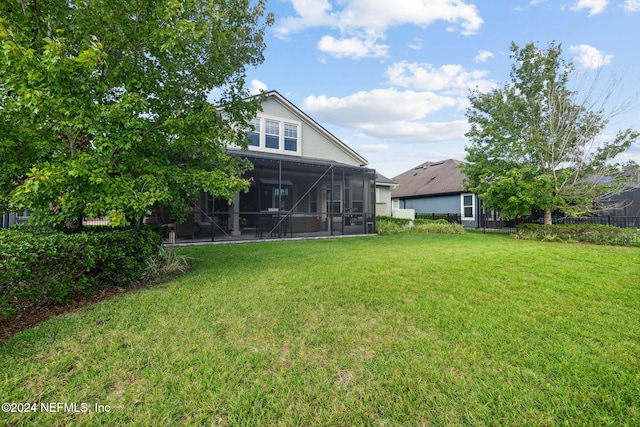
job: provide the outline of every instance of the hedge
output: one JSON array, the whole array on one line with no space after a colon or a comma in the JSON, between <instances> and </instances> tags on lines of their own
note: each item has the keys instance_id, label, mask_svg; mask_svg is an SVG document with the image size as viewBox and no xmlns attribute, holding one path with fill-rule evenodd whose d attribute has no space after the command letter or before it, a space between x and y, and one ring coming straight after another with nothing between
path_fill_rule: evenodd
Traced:
<instances>
[{"instance_id":1,"label":"hedge","mask_svg":"<svg viewBox=\"0 0 640 427\"><path fill-rule=\"evenodd\" d=\"M44 231L29 227L21 227L8 230L0 230L0 317L6 317L19 311L27 304L39 305L58 304L70 301L79 293L91 294L108 287L126 287L135 284L144 274L149 258L157 253L162 243L161 235L154 229L143 227L124 230L106 230L102 229L72 234Z\"/></svg>"},{"instance_id":2,"label":"hedge","mask_svg":"<svg viewBox=\"0 0 640 427\"><path fill-rule=\"evenodd\" d=\"M628 228L622 228L608 225L592 224L558 224L550 225L528 224L523 224L518 226L518 231L514 236L515 238L529 240L551 241L564 242L585 242L597 244L633 246L640 246L640 230Z\"/></svg>"},{"instance_id":3,"label":"hedge","mask_svg":"<svg viewBox=\"0 0 640 427\"><path fill-rule=\"evenodd\" d=\"M412 220L404 218L391 217L387 216L378 216L376 219L376 229L378 234L385 235L403 233L429 233L452 234L464 234L464 229L461 224L450 223L445 219L439 219L435 220L427 219L418 219Z\"/></svg>"}]
</instances>

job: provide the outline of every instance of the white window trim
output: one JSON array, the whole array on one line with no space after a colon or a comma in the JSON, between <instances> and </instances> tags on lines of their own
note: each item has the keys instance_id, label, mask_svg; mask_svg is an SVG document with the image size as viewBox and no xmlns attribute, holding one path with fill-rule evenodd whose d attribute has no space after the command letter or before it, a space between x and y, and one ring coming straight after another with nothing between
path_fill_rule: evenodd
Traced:
<instances>
[{"instance_id":1,"label":"white window trim","mask_svg":"<svg viewBox=\"0 0 640 427\"><path fill-rule=\"evenodd\" d=\"M302 123L298 121L285 119L279 117L259 114L256 118L260 120L260 126L259 145L257 146L249 145L248 149L252 151L257 151L271 153L275 153L298 156L302 156ZM279 124L279 143L277 149L266 147L266 129L265 120L277 121ZM296 151L285 150L285 123L288 124L297 126L297 142Z\"/></svg>"},{"instance_id":2,"label":"white window trim","mask_svg":"<svg viewBox=\"0 0 640 427\"><path fill-rule=\"evenodd\" d=\"M474 194L472 193L464 193L460 195L461 213L461 220L466 221L475 221L476 203L476 199ZM465 214L465 207L464 200L465 196L471 196L472 203L471 206L472 212L472 216L470 217L466 217Z\"/></svg>"}]
</instances>

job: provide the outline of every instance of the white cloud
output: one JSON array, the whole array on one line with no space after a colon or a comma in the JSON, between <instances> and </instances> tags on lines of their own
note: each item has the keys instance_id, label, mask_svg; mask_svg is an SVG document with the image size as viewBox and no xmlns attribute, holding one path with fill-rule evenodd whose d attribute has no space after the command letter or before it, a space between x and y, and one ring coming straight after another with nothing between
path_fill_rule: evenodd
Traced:
<instances>
[{"instance_id":1,"label":"white cloud","mask_svg":"<svg viewBox=\"0 0 640 427\"><path fill-rule=\"evenodd\" d=\"M331 36L324 36L318 43L318 47L321 51L337 58L348 57L355 59L370 57L387 57L389 46L376 44L374 40L363 40L356 38L346 38L338 40Z\"/></svg>"},{"instance_id":2,"label":"white cloud","mask_svg":"<svg viewBox=\"0 0 640 427\"><path fill-rule=\"evenodd\" d=\"M390 66L387 71L388 80L390 84L397 86L421 90L438 91L443 91L444 93L462 95L466 97L469 89L473 89L477 87L481 90L485 90L490 89L496 85L485 78L489 72L481 70L466 71L463 66L456 64L449 64L436 68L430 64L424 63L410 63L406 61L401 61Z\"/></svg>"},{"instance_id":3,"label":"white cloud","mask_svg":"<svg viewBox=\"0 0 640 427\"><path fill-rule=\"evenodd\" d=\"M276 28L276 34L283 39L292 34L310 27L323 26L334 26L339 23L331 13L332 5L328 0L291 0L293 6L299 16L297 17L286 17L281 19L279 24Z\"/></svg>"},{"instance_id":4,"label":"white cloud","mask_svg":"<svg viewBox=\"0 0 640 427\"><path fill-rule=\"evenodd\" d=\"M494 54L492 52L484 50L480 50L476 56L475 58L475 62L478 63L482 63L486 62L489 58L494 58Z\"/></svg>"},{"instance_id":5,"label":"white cloud","mask_svg":"<svg viewBox=\"0 0 640 427\"><path fill-rule=\"evenodd\" d=\"M370 52L375 52L375 56L380 56L379 50L386 51L387 47L376 43L379 39L384 39L388 28L408 24L426 27L436 22L442 21L451 24L450 29L458 30L465 35L476 34L483 23L475 4L466 4L465 0L404 0L400 2L385 0L291 0L298 15L282 18L275 30L278 37L286 38L295 33L311 27L329 27L340 31L343 44L353 43L355 39L360 39L362 45L370 47ZM336 47L338 39L325 35L319 44L319 48L329 43L330 47ZM351 49L359 59L360 49ZM341 53L350 51L342 46Z\"/></svg>"},{"instance_id":6,"label":"white cloud","mask_svg":"<svg viewBox=\"0 0 640 427\"><path fill-rule=\"evenodd\" d=\"M606 8L608 4L608 0L578 0L570 9L578 11L585 9L589 9L589 15L592 16L603 12Z\"/></svg>"},{"instance_id":7,"label":"white cloud","mask_svg":"<svg viewBox=\"0 0 640 427\"><path fill-rule=\"evenodd\" d=\"M378 153L386 151L390 148L388 145L384 144L361 144L356 147L356 148L358 152L365 155L368 154Z\"/></svg>"},{"instance_id":8,"label":"white cloud","mask_svg":"<svg viewBox=\"0 0 640 427\"><path fill-rule=\"evenodd\" d=\"M415 37L414 37L410 43L409 42L408 47L414 50L421 50L423 46L423 42L421 38Z\"/></svg>"},{"instance_id":9,"label":"white cloud","mask_svg":"<svg viewBox=\"0 0 640 427\"><path fill-rule=\"evenodd\" d=\"M468 128L466 120L448 122L429 122L426 117L447 108L459 107L464 100L455 97L443 96L427 91L399 91L395 89L378 89L366 92L360 92L344 97L308 96L302 103L303 110L320 121L348 128L356 129L366 136L391 140L405 140L422 142L461 139Z\"/></svg>"},{"instance_id":10,"label":"white cloud","mask_svg":"<svg viewBox=\"0 0 640 427\"><path fill-rule=\"evenodd\" d=\"M458 120L447 122L420 122L398 121L389 123L377 124L370 124L362 129L368 135L372 137L388 140L403 141L410 141L428 143L459 140L465 139L465 134L469 129L469 123L465 120Z\"/></svg>"},{"instance_id":11,"label":"white cloud","mask_svg":"<svg viewBox=\"0 0 640 427\"><path fill-rule=\"evenodd\" d=\"M249 90L252 95L256 95L263 91L267 91L268 88L266 84L258 80L255 79L251 81L249 88Z\"/></svg>"},{"instance_id":12,"label":"white cloud","mask_svg":"<svg viewBox=\"0 0 640 427\"><path fill-rule=\"evenodd\" d=\"M612 55L606 55L594 47L584 44L570 47L570 52L576 55L574 59L583 69L596 69L606 65L612 61L613 57Z\"/></svg>"},{"instance_id":13,"label":"white cloud","mask_svg":"<svg viewBox=\"0 0 640 427\"><path fill-rule=\"evenodd\" d=\"M624 9L629 12L635 12L640 11L640 0L626 0L624 3Z\"/></svg>"},{"instance_id":14,"label":"white cloud","mask_svg":"<svg viewBox=\"0 0 640 427\"><path fill-rule=\"evenodd\" d=\"M483 23L475 5L466 3L462 0L404 0L400 2L393 2L386 0L347 0L334 2L338 5L345 4L342 10L334 11L332 3L328 0L291 0L298 17L284 17L276 29L277 33L282 36L291 34L306 28L321 26L329 26L347 30L351 29L381 32L392 26L411 24L426 26L438 21L443 21L460 25L462 34L473 34L477 32Z\"/></svg>"},{"instance_id":15,"label":"white cloud","mask_svg":"<svg viewBox=\"0 0 640 427\"><path fill-rule=\"evenodd\" d=\"M432 113L459 105L460 100L454 97L438 95L432 92L400 91L392 89L377 89L370 91L362 91L345 97L309 96L303 100L302 109L313 117L317 117L321 121L326 121L343 126L358 128L364 124L373 123L391 122L399 120L419 120Z\"/></svg>"}]
</instances>

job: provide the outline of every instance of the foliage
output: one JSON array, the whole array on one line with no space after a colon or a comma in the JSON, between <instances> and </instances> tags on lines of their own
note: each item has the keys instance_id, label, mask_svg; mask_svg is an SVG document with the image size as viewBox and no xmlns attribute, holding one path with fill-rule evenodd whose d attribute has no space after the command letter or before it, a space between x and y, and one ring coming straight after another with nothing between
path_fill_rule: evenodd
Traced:
<instances>
[{"instance_id":1,"label":"foliage","mask_svg":"<svg viewBox=\"0 0 640 427\"><path fill-rule=\"evenodd\" d=\"M188 259L185 255L177 254L173 249L162 245L157 253L148 258L145 272L143 276L144 280L153 280L165 277L177 273L184 273L189 269L190 265Z\"/></svg>"},{"instance_id":2,"label":"foliage","mask_svg":"<svg viewBox=\"0 0 640 427\"><path fill-rule=\"evenodd\" d=\"M448 222L455 222L460 223L460 214L442 214L430 213L432 214L424 213L416 213L415 215L416 219L433 220L444 220Z\"/></svg>"},{"instance_id":3,"label":"foliage","mask_svg":"<svg viewBox=\"0 0 640 427\"><path fill-rule=\"evenodd\" d=\"M246 101L245 68L262 62L264 28L273 22L269 14L264 21L265 1L258 0L254 6L243 0L209 0L190 2L167 0L100 0L80 1L54 0L45 2L26 1L1 3L0 14L0 156L4 162L0 174L0 209L30 210L34 221L62 228L78 228L80 218L109 216L112 224L123 225L140 218L155 205L169 205L177 219L184 216L189 199L204 189L221 198L231 199L234 191L246 189L248 184L241 178L249 163L226 153L227 145L246 146L245 129L259 107L259 98Z\"/></svg>"},{"instance_id":4,"label":"foliage","mask_svg":"<svg viewBox=\"0 0 640 427\"><path fill-rule=\"evenodd\" d=\"M385 216L378 216L376 219L376 229L379 235L386 235L404 233L430 233L453 234L464 234L464 229L461 224L450 223L445 219L432 220L428 219L418 219L412 220L404 218L400 218Z\"/></svg>"},{"instance_id":5,"label":"foliage","mask_svg":"<svg viewBox=\"0 0 640 427\"><path fill-rule=\"evenodd\" d=\"M612 169L609 163L638 139L638 132L628 129L620 131L613 140L597 146L596 142L616 110L606 113L604 102L610 97L610 92L604 95L601 106L598 99L589 99L592 91L588 92L584 100L580 100L578 92L569 90L568 83L572 66L561 58L561 46L551 43L547 50L541 50L531 43L522 48L512 43L511 50L512 65L511 81L485 94L476 89L470 96L471 107L466 112L471 128L467 134L472 144L467 149L466 164L461 167L467 178L466 189L476 193L484 202L485 207L498 211L505 220L528 214L535 210L545 210L545 223L551 223L551 211L558 210L570 215L589 214L595 207L595 199L602 204L608 196L621 191L624 185L621 174Z\"/></svg>"},{"instance_id":6,"label":"foliage","mask_svg":"<svg viewBox=\"0 0 640 427\"><path fill-rule=\"evenodd\" d=\"M558 224L550 225L528 224L523 224L518 227L518 232L512 236L518 239L563 242L585 242L597 244L608 245L640 246L640 230L597 224Z\"/></svg>"},{"instance_id":7,"label":"foliage","mask_svg":"<svg viewBox=\"0 0 640 427\"><path fill-rule=\"evenodd\" d=\"M145 227L133 229L113 229L109 231L90 231L72 234L34 230L29 227L20 227L15 229L0 230L0 317L19 311L24 304L59 304L73 299L75 293L80 292L86 293L109 287L125 287L135 284L144 274L148 259L158 252L162 241L157 230Z\"/></svg>"}]
</instances>

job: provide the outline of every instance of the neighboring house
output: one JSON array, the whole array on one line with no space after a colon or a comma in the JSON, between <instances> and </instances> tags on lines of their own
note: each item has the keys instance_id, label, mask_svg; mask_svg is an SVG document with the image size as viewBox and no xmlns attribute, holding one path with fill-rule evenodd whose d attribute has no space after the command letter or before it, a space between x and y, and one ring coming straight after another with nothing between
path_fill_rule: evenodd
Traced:
<instances>
[{"instance_id":1,"label":"neighboring house","mask_svg":"<svg viewBox=\"0 0 640 427\"><path fill-rule=\"evenodd\" d=\"M502 220L498 213L482 208L482 203L475 194L464 190L465 176L460 169L462 162L450 159L436 162L426 162L393 178L399 184L392 192L392 201L393 209L415 210L415 214L460 214L462 224L466 227L484 227L495 228L510 227L512 222ZM599 203L597 216L585 218L564 218L565 221L583 221L609 224L623 227L640 228L640 172L633 171L636 177L635 182L630 184L619 194ZM597 178L601 180L607 180L612 178ZM534 215L526 220L535 218Z\"/></svg>"},{"instance_id":2,"label":"neighboring house","mask_svg":"<svg viewBox=\"0 0 640 427\"><path fill-rule=\"evenodd\" d=\"M248 150L230 148L229 152L248 159L255 167L245 175L251 186L248 192L236 194L233 203L216 199L205 191L193 205L193 212L184 224L175 225L176 238L248 239L257 238L360 234L375 233L376 193L388 192L391 184L385 181L376 188L376 170L366 168L366 160L277 92L273 91L267 93L260 112L252 122L255 130L248 132L249 144ZM169 222L166 213L156 218L160 224Z\"/></svg>"},{"instance_id":3,"label":"neighboring house","mask_svg":"<svg viewBox=\"0 0 640 427\"><path fill-rule=\"evenodd\" d=\"M426 162L393 178L398 184L392 192L392 203L394 209L414 209L416 214L459 214L464 227L478 227L480 203L476 195L465 191L463 185L465 177L459 167L462 162L451 159L433 162Z\"/></svg>"},{"instance_id":4,"label":"neighboring house","mask_svg":"<svg viewBox=\"0 0 640 427\"><path fill-rule=\"evenodd\" d=\"M603 222L622 227L640 228L640 170L633 170L625 173L627 177L631 178L631 182L627 185L621 193L610 197L606 201L598 202L598 216L603 218ZM600 179L610 180L613 178L600 178ZM590 179L595 179L591 176Z\"/></svg>"},{"instance_id":5,"label":"neighboring house","mask_svg":"<svg viewBox=\"0 0 640 427\"><path fill-rule=\"evenodd\" d=\"M376 176L376 195L375 199L376 201L375 212L376 216L392 216L392 205L391 194L393 189L397 187L397 183L393 180L386 177L378 173Z\"/></svg>"}]
</instances>

